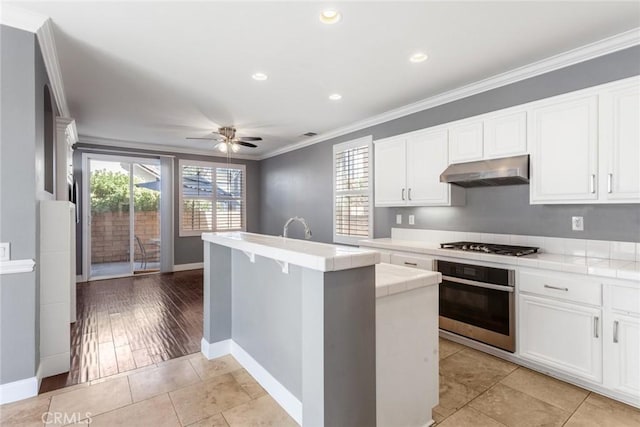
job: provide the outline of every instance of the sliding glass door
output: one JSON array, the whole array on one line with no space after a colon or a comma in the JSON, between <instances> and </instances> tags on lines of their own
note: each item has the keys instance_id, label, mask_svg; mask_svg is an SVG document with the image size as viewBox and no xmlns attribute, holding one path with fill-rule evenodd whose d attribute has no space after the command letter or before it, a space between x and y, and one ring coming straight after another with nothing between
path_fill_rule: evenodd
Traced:
<instances>
[{"instance_id":1,"label":"sliding glass door","mask_svg":"<svg viewBox=\"0 0 640 427\"><path fill-rule=\"evenodd\" d=\"M90 155L87 160L87 166L89 173L88 200L87 234L88 275L88 280L126 276L139 273L159 271L160 251L160 165L158 160L99 155Z\"/></svg>"}]
</instances>

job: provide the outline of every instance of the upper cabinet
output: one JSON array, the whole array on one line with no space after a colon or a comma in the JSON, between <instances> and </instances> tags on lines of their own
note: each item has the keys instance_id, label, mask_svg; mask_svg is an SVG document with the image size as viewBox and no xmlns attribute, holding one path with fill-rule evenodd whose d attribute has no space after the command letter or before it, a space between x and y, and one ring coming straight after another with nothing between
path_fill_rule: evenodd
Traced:
<instances>
[{"instance_id":1,"label":"upper cabinet","mask_svg":"<svg viewBox=\"0 0 640 427\"><path fill-rule=\"evenodd\" d=\"M500 113L488 117L484 122L484 158L497 158L525 154L527 153L527 136L526 132L527 116L525 111L518 111L514 112Z\"/></svg>"},{"instance_id":2,"label":"upper cabinet","mask_svg":"<svg viewBox=\"0 0 640 427\"><path fill-rule=\"evenodd\" d=\"M464 197L464 191L459 188L452 189L449 184L440 183L439 177L448 164L448 144L447 129L439 129L419 131L381 140L375 141L375 206L443 206L463 203Z\"/></svg>"},{"instance_id":3,"label":"upper cabinet","mask_svg":"<svg viewBox=\"0 0 640 427\"><path fill-rule=\"evenodd\" d=\"M449 163L457 163L527 154L527 112L517 107L487 114L453 124L449 129Z\"/></svg>"},{"instance_id":4,"label":"upper cabinet","mask_svg":"<svg viewBox=\"0 0 640 427\"><path fill-rule=\"evenodd\" d=\"M449 163L458 163L483 159L483 120L474 120L451 126L449 132L450 136L449 151Z\"/></svg>"},{"instance_id":5,"label":"upper cabinet","mask_svg":"<svg viewBox=\"0 0 640 427\"><path fill-rule=\"evenodd\" d=\"M530 203L535 204L610 203L640 203L640 85L640 79L633 78L533 103L529 110L528 139L531 149L531 182Z\"/></svg>"},{"instance_id":6,"label":"upper cabinet","mask_svg":"<svg viewBox=\"0 0 640 427\"><path fill-rule=\"evenodd\" d=\"M627 202L640 200L640 86L637 81L617 87L602 92L600 98L600 166L601 170L599 187L605 199L609 202Z\"/></svg>"},{"instance_id":7,"label":"upper cabinet","mask_svg":"<svg viewBox=\"0 0 640 427\"><path fill-rule=\"evenodd\" d=\"M530 111L529 139L531 146L531 203L544 202L574 203L589 202L597 199L596 185L597 169L597 133L598 129L597 116L597 96L593 95L568 100L564 98L539 105Z\"/></svg>"}]
</instances>

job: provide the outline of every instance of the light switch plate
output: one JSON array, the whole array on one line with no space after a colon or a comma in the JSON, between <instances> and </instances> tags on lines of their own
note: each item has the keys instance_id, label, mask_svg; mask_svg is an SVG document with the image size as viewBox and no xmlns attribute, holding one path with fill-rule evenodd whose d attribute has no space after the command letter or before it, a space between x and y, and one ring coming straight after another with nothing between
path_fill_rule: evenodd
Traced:
<instances>
[{"instance_id":1,"label":"light switch plate","mask_svg":"<svg viewBox=\"0 0 640 427\"><path fill-rule=\"evenodd\" d=\"M10 243L8 242L3 242L1 243L0 244L0 261L9 261L10 259Z\"/></svg>"},{"instance_id":2,"label":"light switch plate","mask_svg":"<svg viewBox=\"0 0 640 427\"><path fill-rule=\"evenodd\" d=\"M402 214L397 214L396 217L396 224L402 224Z\"/></svg>"},{"instance_id":3,"label":"light switch plate","mask_svg":"<svg viewBox=\"0 0 640 427\"><path fill-rule=\"evenodd\" d=\"M582 216L573 216L572 219L572 230L575 231L583 231L584 229L584 220Z\"/></svg>"},{"instance_id":4,"label":"light switch plate","mask_svg":"<svg viewBox=\"0 0 640 427\"><path fill-rule=\"evenodd\" d=\"M415 215L409 215L408 218L409 225L415 225Z\"/></svg>"}]
</instances>

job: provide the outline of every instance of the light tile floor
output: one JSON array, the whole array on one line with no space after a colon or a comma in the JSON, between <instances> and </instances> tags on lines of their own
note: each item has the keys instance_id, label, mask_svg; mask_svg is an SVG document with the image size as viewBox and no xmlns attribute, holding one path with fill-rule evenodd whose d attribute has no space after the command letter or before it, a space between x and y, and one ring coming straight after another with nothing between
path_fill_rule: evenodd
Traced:
<instances>
[{"instance_id":1,"label":"light tile floor","mask_svg":"<svg viewBox=\"0 0 640 427\"><path fill-rule=\"evenodd\" d=\"M209 361L199 353L57 390L29 399L0 407L0 426L32 426L78 424L97 426L270 426L281 427L296 426L295 422L230 355ZM505 427L549 426L622 427L640 426L640 410L455 343L440 339L440 403L433 411L438 427Z\"/></svg>"},{"instance_id":2,"label":"light tile floor","mask_svg":"<svg viewBox=\"0 0 640 427\"><path fill-rule=\"evenodd\" d=\"M444 339L440 339L440 403L432 412L438 427L505 427L551 426L584 427L640 427L640 410L492 356Z\"/></svg>"}]
</instances>

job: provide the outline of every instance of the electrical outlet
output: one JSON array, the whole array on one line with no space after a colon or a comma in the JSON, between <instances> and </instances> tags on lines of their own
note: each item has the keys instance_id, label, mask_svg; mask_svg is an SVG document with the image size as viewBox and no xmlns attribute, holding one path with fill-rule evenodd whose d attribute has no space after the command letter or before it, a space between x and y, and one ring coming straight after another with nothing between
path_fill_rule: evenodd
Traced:
<instances>
[{"instance_id":1,"label":"electrical outlet","mask_svg":"<svg viewBox=\"0 0 640 427\"><path fill-rule=\"evenodd\" d=\"M409 225L415 225L415 215L409 215L408 218Z\"/></svg>"},{"instance_id":2,"label":"electrical outlet","mask_svg":"<svg viewBox=\"0 0 640 427\"><path fill-rule=\"evenodd\" d=\"M402 214L397 214L396 217L396 224L402 224Z\"/></svg>"},{"instance_id":3,"label":"electrical outlet","mask_svg":"<svg viewBox=\"0 0 640 427\"><path fill-rule=\"evenodd\" d=\"M9 261L10 259L10 243L8 242L2 242L4 243L0 243L0 261Z\"/></svg>"},{"instance_id":4,"label":"electrical outlet","mask_svg":"<svg viewBox=\"0 0 640 427\"><path fill-rule=\"evenodd\" d=\"M582 216L573 216L572 219L572 230L575 231L583 231L584 229L584 220Z\"/></svg>"}]
</instances>

